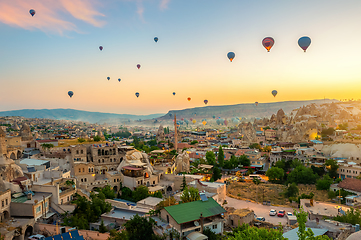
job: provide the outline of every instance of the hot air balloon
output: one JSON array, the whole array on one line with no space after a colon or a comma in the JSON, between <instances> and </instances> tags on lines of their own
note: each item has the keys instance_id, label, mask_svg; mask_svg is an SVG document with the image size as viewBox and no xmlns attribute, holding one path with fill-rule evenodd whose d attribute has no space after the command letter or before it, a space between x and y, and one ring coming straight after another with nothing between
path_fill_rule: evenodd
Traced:
<instances>
[{"instance_id":1,"label":"hot air balloon","mask_svg":"<svg viewBox=\"0 0 361 240\"><path fill-rule=\"evenodd\" d=\"M194 120L192 119L194 118L190 118L190 121Z\"/></svg>"},{"instance_id":2,"label":"hot air balloon","mask_svg":"<svg viewBox=\"0 0 361 240\"><path fill-rule=\"evenodd\" d=\"M141 65L139 64L137 64L137 68L140 69Z\"/></svg>"},{"instance_id":3,"label":"hot air balloon","mask_svg":"<svg viewBox=\"0 0 361 240\"><path fill-rule=\"evenodd\" d=\"M311 43L311 39L309 37L305 36L303 37L302 37L298 40L298 44L304 51L305 53L308 47L309 47Z\"/></svg>"},{"instance_id":4,"label":"hot air balloon","mask_svg":"<svg viewBox=\"0 0 361 240\"><path fill-rule=\"evenodd\" d=\"M212 116L214 120L216 117L215 115Z\"/></svg>"},{"instance_id":5,"label":"hot air balloon","mask_svg":"<svg viewBox=\"0 0 361 240\"><path fill-rule=\"evenodd\" d=\"M258 106L258 102L255 102L255 105Z\"/></svg>"},{"instance_id":6,"label":"hot air balloon","mask_svg":"<svg viewBox=\"0 0 361 240\"><path fill-rule=\"evenodd\" d=\"M156 42L158 42L158 37L155 37L154 40Z\"/></svg>"},{"instance_id":7,"label":"hot air balloon","mask_svg":"<svg viewBox=\"0 0 361 240\"><path fill-rule=\"evenodd\" d=\"M232 62L235 57L235 53L233 52L229 52L227 55L227 56L231 62Z\"/></svg>"},{"instance_id":8,"label":"hot air balloon","mask_svg":"<svg viewBox=\"0 0 361 240\"><path fill-rule=\"evenodd\" d=\"M205 125L208 123L205 121L203 121L202 124Z\"/></svg>"},{"instance_id":9,"label":"hot air balloon","mask_svg":"<svg viewBox=\"0 0 361 240\"><path fill-rule=\"evenodd\" d=\"M137 98L139 97L139 93L137 91L135 94Z\"/></svg>"},{"instance_id":10,"label":"hot air balloon","mask_svg":"<svg viewBox=\"0 0 361 240\"><path fill-rule=\"evenodd\" d=\"M181 118L181 121L184 121L184 118Z\"/></svg>"},{"instance_id":11,"label":"hot air balloon","mask_svg":"<svg viewBox=\"0 0 361 240\"><path fill-rule=\"evenodd\" d=\"M204 100L204 102L207 106L208 101L209 100Z\"/></svg>"},{"instance_id":12,"label":"hot air balloon","mask_svg":"<svg viewBox=\"0 0 361 240\"><path fill-rule=\"evenodd\" d=\"M173 91L173 95L176 95L175 91L174 93Z\"/></svg>"},{"instance_id":13,"label":"hot air balloon","mask_svg":"<svg viewBox=\"0 0 361 240\"><path fill-rule=\"evenodd\" d=\"M192 121L194 125L196 122L196 120L194 119Z\"/></svg>"},{"instance_id":14,"label":"hot air balloon","mask_svg":"<svg viewBox=\"0 0 361 240\"><path fill-rule=\"evenodd\" d=\"M227 127L228 123L228 122L225 118L224 123Z\"/></svg>"},{"instance_id":15,"label":"hot air balloon","mask_svg":"<svg viewBox=\"0 0 361 240\"><path fill-rule=\"evenodd\" d=\"M122 79L118 78L118 82L122 81L120 80Z\"/></svg>"},{"instance_id":16,"label":"hot air balloon","mask_svg":"<svg viewBox=\"0 0 361 240\"><path fill-rule=\"evenodd\" d=\"M275 98L278 92L275 90L274 91L273 89L272 94Z\"/></svg>"},{"instance_id":17,"label":"hot air balloon","mask_svg":"<svg viewBox=\"0 0 361 240\"><path fill-rule=\"evenodd\" d=\"M191 101L191 98L189 97L186 99L189 101Z\"/></svg>"},{"instance_id":18,"label":"hot air balloon","mask_svg":"<svg viewBox=\"0 0 361 240\"><path fill-rule=\"evenodd\" d=\"M103 47L101 46L99 46L100 51L104 50L103 49Z\"/></svg>"},{"instance_id":19,"label":"hot air balloon","mask_svg":"<svg viewBox=\"0 0 361 240\"><path fill-rule=\"evenodd\" d=\"M274 39L271 37L267 37L263 39L262 44L262 45L267 49L268 53L274 44Z\"/></svg>"},{"instance_id":20,"label":"hot air balloon","mask_svg":"<svg viewBox=\"0 0 361 240\"><path fill-rule=\"evenodd\" d=\"M74 93L72 92L74 91L68 91L68 94L70 98L72 97Z\"/></svg>"},{"instance_id":21,"label":"hot air balloon","mask_svg":"<svg viewBox=\"0 0 361 240\"><path fill-rule=\"evenodd\" d=\"M110 77L107 77L107 80L110 80Z\"/></svg>"},{"instance_id":22,"label":"hot air balloon","mask_svg":"<svg viewBox=\"0 0 361 240\"><path fill-rule=\"evenodd\" d=\"M28 12L31 14L32 18L35 14L36 13L35 10L32 9Z\"/></svg>"}]
</instances>

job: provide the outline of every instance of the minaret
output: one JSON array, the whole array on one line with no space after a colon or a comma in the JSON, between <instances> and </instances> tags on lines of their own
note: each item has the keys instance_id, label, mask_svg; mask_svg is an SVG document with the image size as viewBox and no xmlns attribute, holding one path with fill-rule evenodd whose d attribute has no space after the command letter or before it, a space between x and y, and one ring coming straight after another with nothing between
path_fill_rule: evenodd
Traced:
<instances>
[{"instance_id":1,"label":"minaret","mask_svg":"<svg viewBox=\"0 0 361 240\"><path fill-rule=\"evenodd\" d=\"M4 131L3 131L1 127L0 128L0 157L6 155L7 153L7 148L5 140L6 135Z\"/></svg>"},{"instance_id":2,"label":"minaret","mask_svg":"<svg viewBox=\"0 0 361 240\"><path fill-rule=\"evenodd\" d=\"M176 113L174 116L174 128L175 126L174 137L175 141L174 146L174 148L177 152L177 142L178 144L177 135L178 135L177 132L177 128Z\"/></svg>"}]
</instances>

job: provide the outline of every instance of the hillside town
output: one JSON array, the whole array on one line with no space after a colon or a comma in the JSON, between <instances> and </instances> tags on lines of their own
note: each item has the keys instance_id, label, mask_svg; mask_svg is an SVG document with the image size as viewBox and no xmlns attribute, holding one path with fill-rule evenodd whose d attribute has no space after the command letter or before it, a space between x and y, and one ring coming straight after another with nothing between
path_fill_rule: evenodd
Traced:
<instances>
[{"instance_id":1,"label":"hillside town","mask_svg":"<svg viewBox=\"0 0 361 240\"><path fill-rule=\"evenodd\" d=\"M0 117L0 185L1 217L0 232L4 239L136 239L129 229L147 234L145 239L234 239L245 230L259 229L279 234L280 239L297 239L299 233L305 234L304 226L311 230L317 239L360 239L361 177L361 103L357 101L339 102L307 105L286 113L281 109L269 118L244 119L240 117L229 120L216 116L208 120L198 116L191 120L173 114L143 125L141 120L137 126L101 124L65 120L35 119L14 116Z\"/></svg>"}]
</instances>

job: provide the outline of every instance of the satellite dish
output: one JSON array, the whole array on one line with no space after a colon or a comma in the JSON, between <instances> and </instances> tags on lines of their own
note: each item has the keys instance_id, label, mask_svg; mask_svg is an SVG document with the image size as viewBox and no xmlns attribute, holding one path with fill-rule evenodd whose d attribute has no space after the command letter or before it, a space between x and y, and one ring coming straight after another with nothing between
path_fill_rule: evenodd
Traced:
<instances>
[{"instance_id":1,"label":"satellite dish","mask_svg":"<svg viewBox=\"0 0 361 240\"><path fill-rule=\"evenodd\" d=\"M194 221L194 225L197 226L199 226L199 222L198 221Z\"/></svg>"}]
</instances>

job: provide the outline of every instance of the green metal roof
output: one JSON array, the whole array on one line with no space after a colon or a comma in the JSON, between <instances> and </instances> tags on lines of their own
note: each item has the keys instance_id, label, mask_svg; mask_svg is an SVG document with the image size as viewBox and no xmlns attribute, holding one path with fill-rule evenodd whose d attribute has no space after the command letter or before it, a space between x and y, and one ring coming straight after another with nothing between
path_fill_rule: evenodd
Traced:
<instances>
[{"instance_id":1,"label":"green metal roof","mask_svg":"<svg viewBox=\"0 0 361 240\"><path fill-rule=\"evenodd\" d=\"M26 202L28 200L27 196L21 196L23 197L13 198L12 197L11 202L22 203Z\"/></svg>"},{"instance_id":2,"label":"green metal roof","mask_svg":"<svg viewBox=\"0 0 361 240\"><path fill-rule=\"evenodd\" d=\"M225 212L227 211L212 198L208 198L208 201L202 201L202 200L186 203L184 203L167 207L165 207L165 209L175 220L178 224L180 224L193 221L200 219L201 212L203 217L208 217L220 214Z\"/></svg>"}]
</instances>

